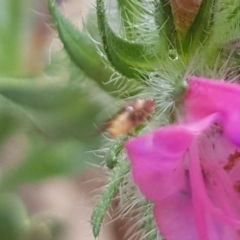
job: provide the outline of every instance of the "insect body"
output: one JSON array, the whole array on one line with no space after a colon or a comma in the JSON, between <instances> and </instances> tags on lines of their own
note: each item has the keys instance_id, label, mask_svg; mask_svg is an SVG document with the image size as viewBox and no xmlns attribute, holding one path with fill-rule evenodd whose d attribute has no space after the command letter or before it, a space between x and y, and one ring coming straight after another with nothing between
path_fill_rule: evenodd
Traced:
<instances>
[{"instance_id":1,"label":"insect body","mask_svg":"<svg viewBox=\"0 0 240 240\"><path fill-rule=\"evenodd\" d=\"M130 101L111 119L107 122L105 126L105 130L109 133L110 137L115 138L113 137L118 137L119 135L127 133L135 127L144 122L147 117L154 111L154 101L151 99L148 98L144 99L135 99Z\"/></svg>"}]
</instances>

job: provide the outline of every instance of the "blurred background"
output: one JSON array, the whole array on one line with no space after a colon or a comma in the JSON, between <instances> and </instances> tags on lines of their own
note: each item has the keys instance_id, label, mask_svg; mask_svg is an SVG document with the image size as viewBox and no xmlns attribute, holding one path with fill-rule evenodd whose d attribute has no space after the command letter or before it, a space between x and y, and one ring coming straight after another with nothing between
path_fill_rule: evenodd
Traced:
<instances>
[{"instance_id":1,"label":"blurred background","mask_svg":"<svg viewBox=\"0 0 240 240\"><path fill-rule=\"evenodd\" d=\"M91 232L90 223L91 213L95 199L104 183L104 175L98 166L102 160L97 152L101 139L93 134L101 122L106 118L112 98L99 89L96 83L89 81L85 75L72 63L58 38L48 12L45 0L0 0L0 144L0 240L50 240L54 239L81 240L94 239ZM61 12L74 23L77 28L82 29L82 21L93 6L94 1L76 0L56 0ZM107 240L122 239L117 230L122 223L114 222L109 217L98 239Z\"/></svg>"}]
</instances>

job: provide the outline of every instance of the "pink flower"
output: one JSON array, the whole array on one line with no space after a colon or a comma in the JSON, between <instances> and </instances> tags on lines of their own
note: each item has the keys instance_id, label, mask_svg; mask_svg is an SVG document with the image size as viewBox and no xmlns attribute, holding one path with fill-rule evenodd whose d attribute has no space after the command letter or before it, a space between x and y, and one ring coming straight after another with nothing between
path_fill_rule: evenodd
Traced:
<instances>
[{"instance_id":1,"label":"pink flower","mask_svg":"<svg viewBox=\"0 0 240 240\"><path fill-rule=\"evenodd\" d=\"M184 106L186 114L184 123L164 127L143 136L132 139L126 143L125 147L130 160L133 179L141 192L146 198L154 203L154 215L157 226L162 236L168 240L240 240L240 85L194 77L191 77L188 82L188 88L185 95Z\"/></svg>"}]
</instances>

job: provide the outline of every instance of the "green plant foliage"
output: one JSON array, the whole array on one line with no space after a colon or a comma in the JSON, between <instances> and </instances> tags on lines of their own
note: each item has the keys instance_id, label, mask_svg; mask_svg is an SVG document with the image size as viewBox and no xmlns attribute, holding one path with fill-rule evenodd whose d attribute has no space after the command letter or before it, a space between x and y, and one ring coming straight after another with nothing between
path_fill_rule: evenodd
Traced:
<instances>
[{"instance_id":1,"label":"green plant foliage","mask_svg":"<svg viewBox=\"0 0 240 240\"><path fill-rule=\"evenodd\" d=\"M93 212L92 214L91 221L92 229L94 237L98 237L99 233L104 216L106 212L109 207L111 202L118 190L126 175L129 170L129 166L128 162L124 160L124 161L119 162L117 166L113 169L113 171L103 192L101 195L100 199L95 207Z\"/></svg>"},{"instance_id":2,"label":"green plant foliage","mask_svg":"<svg viewBox=\"0 0 240 240\"><path fill-rule=\"evenodd\" d=\"M152 215L153 208L152 204L146 201L144 203L143 201L141 208L139 212L139 215L141 223L140 222L141 228L144 232L145 230L146 240L156 240L160 238L159 235L158 230L157 232L155 221Z\"/></svg>"},{"instance_id":3,"label":"green plant foliage","mask_svg":"<svg viewBox=\"0 0 240 240\"><path fill-rule=\"evenodd\" d=\"M126 39L132 42L144 43L157 41L157 34L158 30L156 25L152 24L154 19L154 6L155 2L153 0L149 0L147 3L141 0L140 1L132 0L117 0L117 6L114 6L111 1L110 5L110 9L118 9L120 19L118 21L114 19L110 12L110 16L106 16L106 18L114 32L119 32L120 36L124 39ZM116 22L119 22L117 27ZM163 47L161 44L161 48Z\"/></svg>"},{"instance_id":4,"label":"green plant foliage","mask_svg":"<svg viewBox=\"0 0 240 240\"><path fill-rule=\"evenodd\" d=\"M121 33L123 36L124 37L130 40L135 41L138 36L139 32L139 28L137 28L137 25L140 24L141 19L143 18L144 11L145 10L138 7L136 1L132 0L117 0L119 11L120 12L122 28L124 29Z\"/></svg>"},{"instance_id":5,"label":"green plant foliage","mask_svg":"<svg viewBox=\"0 0 240 240\"><path fill-rule=\"evenodd\" d=\"M1 114L0 119L0 147L4 142L16 129L19 124L18 123L16 118L14 118L7 114Z\"/></svg>"},{"instance_id":6,"label":"green plant foliage","mask_svg":"<svg viewBox=\"0 0 240 240\"><path fill-rule=\"evenodd\" d=\"M191 52L192 52L198 48L199 46L204 45L207 38L211 33L214 20L214 17L216 6L215 6L217 1L215 0L202 0L202 2L198 12L192 24L185 37L184 38L182 45L182 50L184 54Z\"/></svg>"},{"instance_id":7,"label":"green plant foliage","mask_svg":"<svg viewBox=\"0 0 240 240\"><path fill-rule=\"evenodd\" d=\"M46 88L22 87L6 87L0 86L0 111L3 124L6 138L11 131L12 127L21 126L34 136L29 138L28 152L17 166L8 173L4 175L0 184L0 189L11 189L16 187L23 183L39 181L57 175L70 175L75 174L82 170L87 161L92 161L97 158L86 152L98 146L98 138L93 136L93 134L96 128L94 124L98 124L97 116L102 110L102 105L90 99L89 95L81 90L70 87L54 89L50 87ZM1 137L4 138L4 131Z\"/></svg>"},{"instance_id":8,"label":"green plant foliage","mask_svg":"<svg viewBox=\"0 0 240 240\"><path fill-rule=\"evenodd\" d=\"M108 24L106 15L104 2L101 0L97 0L97 8L98 24L100 33L102 37L102 41L104 46L104 49L108 57L108 59L115 68L118 71L125 76L129 78L140 78L139 70L150 71L154 69L154 63L155 65L157 60L156 55L156 46L152 43L141 43L131 42L117 36Z\"/></svg>"},{"instance_id":9,"label":"green plant foliage","mask_svg":"<svg viewBox=\"0 0 240 240\"><path fill-rule=\"evenodd\" d=\"M30 0L17 0L19 1L11 0L0 0L0 30L1 34L0 41L0 75L10 76L16 76L22 73L21 66L22 68L22 53L23 55L22 48L19 46L23 45L24 35L26 28L26 23L29 16L29 12L27 10L27 6L30 5Z\"/></svg>"},{"instance_id":10,"label":"green plant foliage","mask_svg":"<svg viewBox=\"0 0 240 240\"><path fill-rule=\"evenodd\" d=\"M24 183L28 183L35 182L49 178L55 176L59 176L63 175L67 176L75 174L81 171L86 163L87 159L89 162L91 159L91 154L86 154L86 148L83 144L76 141L64 141L55 143L46 141L46 139L34 138L30 138L29 141L28 151L24 157L14 169L4 175L0 183L0 190L4 191L15 188Z\"/></svg>"},{"instance_id":11,"label":"green plant foliage","mask_svg":"<svg viewBox=\"0 0 240 240\"><path fill-rule=\"evenodd\" d=\"M113 74L112 69L104 65L103 59L98 53L97 47L87 34L76 29L60 12L56 6L53 0L48 0L48 4L50 13L58 30L59 36L63 43L66 50L75 64L89 77L97 83L103 90L116 97L120 96L129 95L133 95L139 92L137 83L133 81L127 80L123 78L118 82L108 82ZM125 94L121 92L123 88L124 85ZM85 26L89 26L86 23Z\"/></svg>"},{"instance_id":12,"label":"green plant foliage","mask_svg":"<svg viewBox=\"0 0 240 240\"><path fill-rule=\"evenodd\" d=\"M1 239L6 240L20 240L20 237L22 233L28 222L28 217L23 205L22 204L20 200L13 194L1 194L0 197L0 233Z\"/></svg>"},{"instance_id":13,"label":"green plant foliage","mask_svg":"<svg viewBox=\"0 0 240 240\"><path fill-rule=\"evenodd\" d=\"M63 224L64 223L56 219L49 217L36 215L31 218L30 219L30 223L22 235L22 236L21 240L56 240L60 238L61 238L61 234L64 230L65 229Z\"/></svg>"},{"instance_id":14,"label":"green plant foliage","mask_svg":"<svg viewBox=\"0 0 240 240\"><path fill-rule=\"evenodd\" d=\"M154 127L177 121L175 108L181 103L185 88L184 81L188 75L198 75L218 78L223 72L228 80L233 76L239 78L239 53L232 54L240 36L240 4L238 0L203 0L192 24L185 34L177 33L174 23L174 13L169 0L111 0L108 7L106 0L96 0L96 10L88 15L82 31L78 30L60 11L54 0L46 0L51 18L66 51L61 50L51 56L52 64L43 63L46 67L37 78L23 78L24 66L23 51L26 45L26 34L29 23L32 21L30 12L35 12L33 3L39 0L0 0L0 138L0 153L4 152L5 144L18 134L22 136L20 140L26 146L18 157L19 162L6 172L4 168L4 154L0 161L1 172L0 191L0 239L13 240L50 239L54 231L58 232L60 224L53 225L45 232L39 228L41 221L31 221L21 203L15 196L9 193L26 183L35 183L56 176L72 176L83 170L87 162L97 160L92 151L100 147L100 139L93 134L100 124L108 103L119 98L127 99L133 97L153 97L156 104L156 112L148 119L149 123L143 123L136 135L143 133ZM91 221L94 237L98 236L104 216L119 188L128 184L125 177L129 170L129 164L124 155L123 145L127 137L112 140L104 159L111 174L92 215ZM139 204L139 225L148 240L159 239L153 220L151 204L140 199ZM138 200L133 186L129 185L122 192L125 198ZM10 149L16 146L10 143Z\"/></svg>"},{"instance_id":15,"label":"green plant foliage","mask_svg":"<svg viewBox=\"0 0 240 240\"><path fill-rule=\"evenodd\" d=\"M215 19L212 37L213 44L218 44L216 45L222 46L229 43L230 42L238 42L240 37L240 2L237 0L232 1L228 0L224 1L217 1L216 8L217 13Z\"/></svg>"},{"instance_id":16,"label":"green plant foliage","mask_svg":"<svg viewBox=\"0 0 240 240\"><path fill-rule=\"evenodd\" d=\"M155 19L159 34L159 41L161 46L161 50L165 48L169 50L171 49L175 49L177 44L178 39L176 33L173 18L172 11L170 3L170 1L166 0L155 0ZM163 51L164 53L168 53L168 51Z\"/></svg>"},{"instance_id":17,"label":"green plant foliage","mask_svg":"<svg viewBox=\"0 0 240 240\"><path fill-rule=\"evenodd\" d=\"M126 137L124 136L117 139L113 142L105 156L105 160L106 164L109 169L113 169L116 165L118 162L119 155L122 150L124 142L126 141Z\"/></svg>"},{"instance_id":18,"label":"green plant foliage","mask_svg":"<svg viewBox=\"0 0 240 240\"><path fill-rule=\"evenodd\" d=\"M25 208L20 200L15 194L9 193L1 193L0 198L0 223L1 221L0 229L0 233L1 239L8 240L52 240L57 239L62 231L61 230L63 226L61 222L56 220L56 219L39 216L37 215L31 218L28 215Z\"/></svg>"},{"instance_id":19,"label":"green plant foliage","mask_svg":"<svg viewBox=\"0 0 240 240\"><path fill-rule=\"evenodd\" d=\"M24 121L25 119L32 123L37 129L39 131L46 136L54 139L65 138L72 138L82 140L85 142L92 142L92 135L96 128L93 124L99 124L99 119L97 122L97 116L102 110L102 105L90 99L91 98L89 94L81 89L70 87L61 88L51 87L33 88L35 87L6 87L0 86L0 112L4 112L6 113L10 111L16 115L17 115Z\"/></svg>"}]
</instances>

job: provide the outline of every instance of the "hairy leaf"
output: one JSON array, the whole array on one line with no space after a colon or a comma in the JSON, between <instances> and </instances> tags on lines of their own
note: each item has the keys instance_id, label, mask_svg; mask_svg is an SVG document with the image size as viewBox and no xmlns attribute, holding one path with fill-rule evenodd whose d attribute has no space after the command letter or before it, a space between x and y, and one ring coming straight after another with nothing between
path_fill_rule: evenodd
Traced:
<instances>
[{"instance_id":1,"label":"hairy leaf","mask_svg":"<svg viewBox=\"0 0 240 240\"><path fill-rule=\"evenodd\" d=\"M170 49L174 49L176 48L176 44L177 38L174 24L171 6L170 2L168 0L164 0L158 1L160 0L155 0L155 20L158 27L159 35L159 41L162 48L167 50L167 54Z\"/></svg>"},{"instance_id":2,"label":"hairy leaf","mask_svg":"<svg viewBox=\"0 0 240 240\"><path fill-rule=\"evenodd\" d=\"M183 53L187 53L193 51L198 48L202 45L204 45L205 41L210 34L212 30L213 23L215 14L215 9L216 1L218 0L203 0L200 7L198 12L194 20L185 37L182 43L182 47Z\"/></svg>"},{"instance_id":3,"label":"hairy leaf","mask_svg":"<svg viewBox=\"0 0 240 240\"><path fill-rule=\"evenodd\" d=\"M125 76L129 78L140 78L141 75L139 71L143 70L146 71L150 71L154 69L154 65L156 65L157 61L156 46L152 43L139 43L128 41L116 35L116 34L111 28L108 24L103 0L97 0L97 8L98 24L104 47L106 53L109 60L116 70Z\"/></svg>"},{"instance_id":4,"label":"hairy leaf","mask_svg":"<svg viewBox=\"0 0 240 240\"><path fill-rule=\"evenodd\" d=\"M95 81L103 90L116 97L127 95L135 95L138 91L136 82L128 80L123 78L116 82L114 81L109 81L113 73L112 69L111 69L104 64L102 57L98 53L97 47L93 41L83 32L81 32L72 25L60 12L56 6L53 0L48 0L48 5L50 13L57 29L61 40L63 43L66 50L75 64L89 77Z\"/></svg>"},{"instance_id":5,"label":"hairy leaf","mask_svg":"<svg viewBox=\"0 0 240 240\"><path fill-rule=\"evenodd\" d=\"M95 207L93 212L92 214L91 221L92 229L94 237L98 237L99 233L104 216L106 212L109 207L111 202L118 190L120 186L123 181L125 176L129 170L129 166L128 162L124 161L121 161L113 170L111 177L110 177L106 186L102 194L100 199Z\"/></svg>"}]
</instances>

